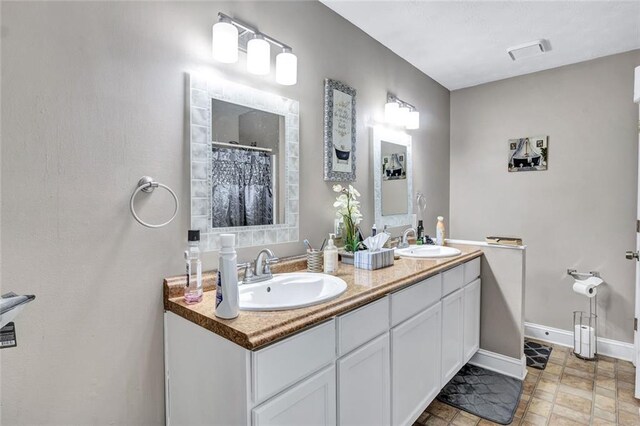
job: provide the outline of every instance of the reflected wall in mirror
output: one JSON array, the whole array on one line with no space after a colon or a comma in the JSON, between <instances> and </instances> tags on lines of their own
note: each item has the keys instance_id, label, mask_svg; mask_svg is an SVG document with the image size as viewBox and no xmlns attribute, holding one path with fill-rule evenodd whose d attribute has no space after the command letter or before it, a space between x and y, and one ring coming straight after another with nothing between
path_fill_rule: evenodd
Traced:
<instances>
[{"instance_id":1,"label":"reflected wall in mirror","mask_svg":"<svg viewBox=\"0 0 640 426\"><path fill-rule=\"evenodd\" d=\"M210 80L191 74L190 82L191 210L191 228L201 230L201 246L203 250L218 250L220 233L235 233L237 247L260 246L298 240L299 160L298 118L299 104L293 100L227 81Z\"/></svg>"},{"instance_id":2,"label":"reflected wall in mirror","mask_svg":"<svg viewBox=\"0 0 640 426\"><path fill-rule=\"evenodd\" d=\"M386 225L390 227L414 224L412 192L412 170L411 137L405 133L379 126L373 128L372 134L373 148L374 194L375 223L378 227Z\"/></svg>"}]
</instances>

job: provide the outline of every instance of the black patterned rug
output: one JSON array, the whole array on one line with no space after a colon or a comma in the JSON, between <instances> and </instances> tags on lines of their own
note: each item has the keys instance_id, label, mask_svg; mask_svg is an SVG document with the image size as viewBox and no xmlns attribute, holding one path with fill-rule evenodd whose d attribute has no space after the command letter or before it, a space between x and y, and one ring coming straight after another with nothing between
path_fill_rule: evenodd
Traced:
<instances>
[{"instance_id":1,"label":"black patterned rug","mask_svg":"<svg viewBox=\"0 0 640 426\"><path fill-rule=\"evenodd\" d=\"M552 349L552 347L541 344L536 342L530 341L525 340L524 345L524 351L526 358L526 365L537 369L544 370L546 366L550 356Z\"/></svg>"},{"instance_id":2,"label":"black patterned rug","mask_svg":"<svg viewBox=\"0 0 640 426\"><path fill-rule=\"evenodd\" d=\"M493 422L505 425L512 423L518 405L523 385L522 381L486 369L466 364L457 374L443 389L436 399L442 402Z\"/></svg>"}]
</instances>

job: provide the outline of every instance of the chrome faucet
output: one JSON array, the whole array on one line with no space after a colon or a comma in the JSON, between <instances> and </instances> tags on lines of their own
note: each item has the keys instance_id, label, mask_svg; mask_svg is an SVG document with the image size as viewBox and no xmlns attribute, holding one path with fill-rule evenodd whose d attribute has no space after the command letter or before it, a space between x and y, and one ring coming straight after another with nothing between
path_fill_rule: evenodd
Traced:
<instances>
[{"instance_id":1,"label":"chrome faucet","mask_svg":"<svg viewBox=\"0 0 640 426\"><path fill-rule=\"evenodd\" d=\"M237 266L245 268L245 273L243 281L240 283L245 284L255 283L268 280L273 278L270 268L270 265L278 262L279 260L270 249L262 249L259 253L255 261L250 263L239 265ZM254 267L252 272L252 268L251 270L252 263Z\"/></svg>"},{"instance_id":2,"label":"chrome faucet","mask_svg":"<svg viewBox=\"0 0 640 426\"><path fill-rule=\"evenodd\" d=\"M412 227L408 227L403 233L402 237L402 241L399 245L399 248L405 248L409 247L408 238L408 234L412 232L415 238L417 235L416 230Z\"/></svg>"}]
</instances>

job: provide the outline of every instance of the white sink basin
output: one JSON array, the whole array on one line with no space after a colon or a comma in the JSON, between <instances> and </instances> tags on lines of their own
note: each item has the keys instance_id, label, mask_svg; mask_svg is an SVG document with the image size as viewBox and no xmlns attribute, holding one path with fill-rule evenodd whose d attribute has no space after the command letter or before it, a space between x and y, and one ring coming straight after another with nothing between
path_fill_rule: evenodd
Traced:
<instances>
[{"instance_id":1,"label":"white sink basin","mask_svg":"<svg viewBox=\"0 0 640 426\"><path fill-rule=\"evenodd\" d=\"M403 249L396 249L396 254L402 257L419 258L441 258L457 256L461 254L461 251L455 248L444 246L423 245L419 246L417 245L413 245Z\"/></svg>"},{"instance_id":2,"label":"white sink basin","mask_svg":"<svg viewBox=\"0 0 640 426\"><path fill-rule=\"evenodd\" d=\"M272 279L254 284L244 284L239 286L239 306L241 310L260 311L271 311L292 309L310 306L325 302L337 297L347 290L347 285L345 281L334 276L318 273L289 273L274 275Z\"/></svg>"}]
</instances>

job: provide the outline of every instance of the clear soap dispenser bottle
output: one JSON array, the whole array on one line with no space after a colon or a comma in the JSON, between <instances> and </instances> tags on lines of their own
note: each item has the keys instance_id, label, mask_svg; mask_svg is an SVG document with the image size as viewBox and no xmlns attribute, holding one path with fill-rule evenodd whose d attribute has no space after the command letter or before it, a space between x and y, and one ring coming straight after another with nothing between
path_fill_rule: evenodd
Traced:
<instances>
[{"instance_id":1,"label":"clear soap dispenser bottle","mask_svg":"<svg viewBox=\"0 0 640 426\"><path fill-rule=\"evenodd\" d=\"M184 291L184 299L187 304L194 304L202 301L203 296L202 281L202 268L200 256L199 242L200 242L200 230L188 230L188 248L185 250L184 255L186 263L186 276L187 282Z\"/></svg>"},{"instance_id":2,"label":"clear soap dispenser bottle","mask_svg":"<svg viewBox=\"0 0 640 426\"><path fill-rule=\"evenodd\" d=\"M327 245L324 250L323 254L324 260L324 273L334 275L337 273L338 267L338 250L334 243L335 234L329 234L329 239Z\"/></svg>"}]
</instances>

